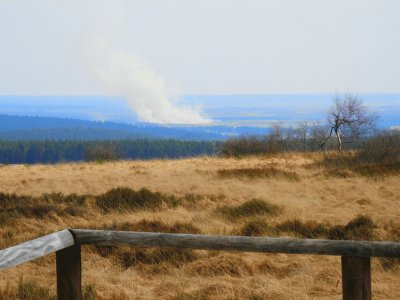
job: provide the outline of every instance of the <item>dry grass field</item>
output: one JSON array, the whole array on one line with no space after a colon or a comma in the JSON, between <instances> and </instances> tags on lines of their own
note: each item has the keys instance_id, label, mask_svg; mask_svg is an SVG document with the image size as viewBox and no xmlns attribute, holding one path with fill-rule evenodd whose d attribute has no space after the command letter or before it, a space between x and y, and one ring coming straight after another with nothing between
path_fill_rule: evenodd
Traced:
<instances>
[{"instance_id":1,"label":"dry grass field","mask_svg":"<svg viewBox=\"0 0 400 300\"><path fill-rule=\"evenodd\" d=\"M74 163L51 165L0 165L0 249L64 228L110 228L121 230L157 231L230 235L281 236L383 240L400 240L400 174L365 176L350 171L331 173L317 163L322 154L283 154L275 157L219 158L206 157L178 160L124 161L104 163ZM341 269L339 257L303 255L235 253L229 252L95 247L84 246L83 251L83 277L86 299L341 299ZM51 255L0 273L0 299L53 299L55 291L55 256ZM400 299L400 262L395 260L372 259L372 286L374 299Z\"/></svg>"}]
</instances>

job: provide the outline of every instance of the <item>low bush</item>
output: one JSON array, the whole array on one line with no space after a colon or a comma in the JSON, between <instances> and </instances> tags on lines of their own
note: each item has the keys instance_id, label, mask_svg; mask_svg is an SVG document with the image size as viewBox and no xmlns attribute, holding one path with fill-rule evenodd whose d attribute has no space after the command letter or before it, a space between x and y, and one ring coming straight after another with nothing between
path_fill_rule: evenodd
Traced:
<instances>
[{"instance_id":1,"label":"low bush","mask_svg":"<svg viewBox=\"0 0 400 300\"><path fill-rule=\"evenodd\" d=\"M240 205L236 206L229 206L227 205L219 207L215 210L216 213L230 220L234 220L238 218L258 216L264 215L275 216L282 212L282 208L275 204L271 204L261 199L252 199L247 201Z\"/></svg>"},{"instance_id":2,"label":"low bush","mask_svg":"<svg viewBox=\"0 0 400 300\"><path fill-rule=\"evenodd\" d=\"M303 222L297 219L293 220L288 220L275 226L279 231L283 232L294 233L295 235L307 238L324 238L336 240L372 240L375 238L374 229L377 227L371 218L363 215L360 215L350 221L345 226L341 225L337 225L333 226L327 223L325 224L312 221Z\"/></svg>"},{"instance_id":3,"label":"low bush","mask_svg":"<svg viewBox=\"0 0 400 300\"><path fill-rule=\"evenodd\" d=\"M258 155L270 153L276 153L284 151L283 145L278 142L273 141L269 141L267 136L260 137L256 136L244 136L238 138L230 139L224 142L222 146L221 153L226 156L237 156L254 155Z\"/></svg>"},{"instance_id":4,"label":"low bush","mask_svg":"<svg viewBox=\"0 0 400 300\"><path fill-rule=\"evenodd\" d=\"M280 231L285 232L289 232L294 233L302 237L311 238L325 237L328 230L327 225L315 222L316 221L309 221L303 222L297 219L289 220L279 224L275 227Z\"/></svg>"},{"instance_id":5,"label":"low bush","mask_svg":"<svg viewBox=\"0 0 400 300\"><path fill-rule=\"evenodd\" d=\"M147 210L155 210L161 208L164 204L168 207L175 207L187 201L196 201L202 196L196 195L177 197L156 192L143 188L137 191L129 188L120 187L112 189L105 193L97 196L72 194L68 195L57 193L44 194L38 197L3 193L0 192L0 225L4 225L11 221L21 217L32 218L43 218L51 214L55 214L61 216L67 216L80 217L84 216L87 212L85 205L89 198L94 198L96 205L105 213L116 211L122 212L126 211Z\"/></svg>"},{"instance_id":6,"label":"low bush","mask_svg":"<svg viewBox=\"0 0 400 300\"><path fill-rule=\"evenodd\" d=\"M43 218L52 213L62 216L68 215L75 216L82 216L85 212L82 207L86 201L87 195L83 196L74 194L68 195L64 195L60 193L44 194L38 197L34 197L22 195L0 193L0 225L3 225L11 221L21 217L32 218Z\"/></svg>"},{"instance_id":7,"label":"low bush","mask_svg":"<svg viewBox=\"0 0 400 300\"><path fill-rule=\"evenodd\" d=\"M385 132L365 140L358 151L333 153L334 152L327 153L322 160L317 163L317 165L325 168L327 176L340 177L344 178L356 175L360 175L366 177L372 177L394 175L400 174L400 133L395 131L391 132Z\"/></svg>"},{"instance_id":8,"label":"low bush","mask_svg":"<svg viewBox=\"0 0 400 300\"><path fill-rule=\"evenodd\" d=\"M366 140L363 144L357 156L360 161L371 163L379 163L383 164L400 163L400 131L387 131Z\"/></svg>"},{"instance_id":9,"label":"low bush","mask_svg":"<svg viewBox=\"0 0 400 300\"><path fill-rule=\"evenodd\" d=\"M247 222L241 227L239 231L239 235L246 236L263 236L267 235L272 236L276 234L277 230L273 227L269 225L266 221L262 220L252 220Z\"/></svg>"},{"instance_id":10,"label":"low bush","mask_svg":"<svg viewBox=\"0 0 400 300\"><path fill-rule=\"evenodd\" d=\"M113 210L123 212L121 211L125 211L146 210L154 210L162 206L163 202L171 200L171 196L167 196L162 194L158 192L152 192L145 188L136 191L130 188L121 187L119 188L115 188L103 194L96 197L96 202L97 206L105 212L109 212Z\"/></svg>"},{"instance_id":11,"label":"low bush","mask_svg":"<svg viewBox=\"0 0 400 300\"><path fill-rule=\"evenodd\" d=\"M354 172L362 176L366 177L385 176L396 175L400 173L400 160L399 162L385 163L367 163L355 166L352 168Z\"/></svg>"},{"instance_id":12,"label":"low bush","mask_svg":"<svg viewBox=\"0 0 400 300\"><path fill-rule=\"evenodd\" d=\"M330 228L327 234L327 238L331 239L350 240L370 240L374 239L374 229L377 227L373 221L369 216L359 215L350 221L347 225L343 226L337 225Z\"/></svg>"}]
</instances>

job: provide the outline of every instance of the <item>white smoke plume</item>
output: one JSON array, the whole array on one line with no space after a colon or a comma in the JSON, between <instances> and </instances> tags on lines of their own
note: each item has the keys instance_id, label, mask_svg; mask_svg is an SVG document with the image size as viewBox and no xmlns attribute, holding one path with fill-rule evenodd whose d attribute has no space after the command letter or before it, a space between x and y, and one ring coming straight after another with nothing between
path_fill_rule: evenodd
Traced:
<instances>
[{"instance_id":1,"label":"white smoke plume","mask_svg":"<svg viewBox=\"0 0 400 300\"><path fill-rule=\"evenodd\" d=\"M128 104L136 114L139 120L143 122L171 124L197 124L204 123L209 121L193 108L180 106L173 102L168 94L164 80L159 76L140 58L134 55L111 49L103 39L97 39L89 43L87 57L90 69L96 79L110 92L114 94L127 97Z\"/></svg>"}]
</instances>

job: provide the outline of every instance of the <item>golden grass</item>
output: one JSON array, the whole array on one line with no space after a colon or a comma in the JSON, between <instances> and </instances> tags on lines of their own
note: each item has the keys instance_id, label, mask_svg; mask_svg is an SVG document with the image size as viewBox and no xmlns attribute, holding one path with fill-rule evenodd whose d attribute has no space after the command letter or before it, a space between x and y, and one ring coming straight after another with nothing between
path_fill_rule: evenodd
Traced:
<instances>
[{"instance_id":1,"label":"golden grass","mask_svg":"<svg viewBox=\"0 0 400 300\"><path fill-rule=\"evenodd\" d=\"M158 231L187 233L304 236L312 230L312 238L320 230L319 226L329 224L329 228L354 229L354 223L348 223L359 215L369 216L375 225L370 238L384 240L400 240L400 175L393 175L376 178L360 176L353 173L348 177L327 177L323 166L316 166L315 162L324 158L322 154L286 154L275 157L221 158L204 157L180 160L127 161L103 163L76 163L52 165L0 165L0 192L5 194L28 195L24 200L0 199L0 213L9 213L0 224L0 246L4 248L63 228L106 228L120 230ZM327 256L241 253L206 251L180 251L160 249L100 248L84 246L83 251L83 278L86 294L101 299L306 299L314 298L341 299L340 258ZM0 273L0 290L16 297L21 275L26 283L36 282L38 292L47 293L38 287L48 288L51 296L55 293L55 269L54 254ZM400 268L397 260L373 259L372 282L374 299L395 299L400 297ZM149 206L133 204L134 209L102 208L97 199L112 189L122 187L130 188L137 192L144 188L162 199ZM214 212L219 207L230 207L234 213L251 199L258 199L282 210L274 214L253 212L235 219L222 217ZM265 169L272 168L296 173L301 180L289 180L278 176L253 178L238 176L220 178L218 170L251 169Z\"/></svg>"},{"instance_id":2,"label":"golden grass","mask_svg":"<svg viewBox=\"0 0 400 300\"><path fill-rule=\"evenodd\" d=\"M217 174L222 178L248 178L252 179L259 178L268 178L285 179L293 181L299 181L300 179L299 175L296 172L283 170L273 167L254 167L252 168L242 168L226 169L222 169L218 170Z\"/></svg>"}]
</instances>

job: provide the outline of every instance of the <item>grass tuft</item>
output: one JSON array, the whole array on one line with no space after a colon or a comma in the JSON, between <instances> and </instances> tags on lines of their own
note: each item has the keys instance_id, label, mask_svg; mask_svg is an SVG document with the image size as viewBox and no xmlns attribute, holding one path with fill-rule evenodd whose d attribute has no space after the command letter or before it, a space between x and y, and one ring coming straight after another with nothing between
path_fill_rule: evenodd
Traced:
<instances>
[{"instance_id":1,"label":"grass tuft","mask_svg":"<svg viewBox=\"0 0 400 300\"><path fill-rule=\"evenodd\" d=\"M220 178L248 178L252 179L261 178L273 178L284 179L292 181L300 181L300 177L297 173L293 171L289 171L278 169L274 167L257 167L253 168L243 168L225 169L221 169L216 172Z\"/></svg>"},{"instance_id":2,"label":"grass tuft","mask_svg":"<svg viewBox=\"0 0 400 300\"><path fill-rule=\"evenodd\" d=\"M256 199L256 198L248 201L238 206L229 206L227 205L219 207L214 211L219 215L223 217L233 221L238 218L260 216L264 215L275 216L282 212L282 208L275 204L271 204L261 199Z\"/></svg>"},{"instance_id":3,"label":"grass tuft","mask_svg":"<svg viewBox=\"0 0 400 300\"><path fill-rule=\"evenodd\" d=\"M299 263L295 262L294 262L287 264L279 264L269 258L270 259L266 259L260 263L256 266L257 271L263 274L269 274L274 276L278 278L284 278L289 276L300 268L300 267Z\"/></svg>"},{"instance_id":4,"label":"grass tuft","mask_svg":"<svg viewBox=\"0 0 400 300\"><path fill-rule=\"evenodd\" d=\"M275 227L280 231L285 232L289 232L293 233L297 236L308 238L312 238L325 237L328 230L327 226L323 224L313 221L309 221L303 222L297 219L290 220L280 223Z\"/></svg>"},{"instance_id":5,"label":"grass tuft","mask_svg":"<svg viewBox=\"0 0 400 300\"><path fill-rule=\"evenodd\" d=\"M29 300L52 300L56 298L53 292L49 288L38 285L36 282L30 281L24 281L22 277L18 280L18 285L15 287L11 287L8 285L4 288L0 289L0 300L16 299Z\"/></svg>"},{"instance_id":6,"label":"grass tuft","mask_svg":"<svg viewBox=\"0 0 400 300\"><path fill-rule=\"evenodd\" d=\"M267 235L272 236L276 235L277 231L274 227L270 226L266 221L257 219L255 220L251 220L247 222L240 228L239 233L240 235L245 236L263 236Z\"/></svg>"},{"instance_id":7,"label":"grass tuft","mask_svg":"<svg viewBox=\"0 0 400 300\"><path fill-rule=\"evenodd\" d=\"M237 256L224 254L217 256L198 260L186 266L185 271L188 275L193 275L210 277L223 276L229 276L238 277L252 275L253 271L252 267L246 263L243 259Z\"/></svg>"},{"instance_id":8,"label":"grass tuft","mask_svg":"<svg viewBox=\"0 0 400 300\"><path fill-rule=\"evenodd\" d=\"M164 201L171 198L170 196L166 196L158 192L152 192L145 188L136 191L130 188L121 187L119 188L115 188L103 194L96 197L96 202L97 206L105 212L116 211L120 211L120 212L128 210L132 211L141 210L154 210L161 207Z\"/></svg>"},{"instance_id":9,"label":"grass tuft","mask_svg":"<svg viewBox=\"0 0 400 300\"><path fill-rule=\"evenodd\" d=\"M348 222L346 226L340 225L331 226L330 224L318 223L314 221L309 221L303 222L297 219L293 220L289 220L279 224L275 227L282 232L293 233L297 236L308 238L324 238L336 240L372 240L375 238L374 229L377 227L373 221L369 216L360 215Z\"/></svg>"},{"instance_id":10,"label":"grass tuft","mask_svg":"<svg viewBox=\"0 0 400 300\"><path fill-rule=\"evenodd\" d=\"M197 259L198 255L194 251L185 249L158 248L152 249L137 249L127 248L125 249L118 250L117 254L117 258L121 266L126 269L142 264L147 265L158 265L164 263L174 267L179 267L185 264L193 261Z\"/></svg>"},{"instance_id":11,"label":"grass tuft","mask_svg":"<svg viewBox=\"0 0 400 300\"><path fill-rule=\"evenodd\" d=\"M374 233L374 229L377 227L373 221L369 216L359 215L350 221L347 225L343 226L338 225L331 228L328 232L327 236L329 239L352 240L373 240L375 236Z\"/></svg>"}]
</instances>

